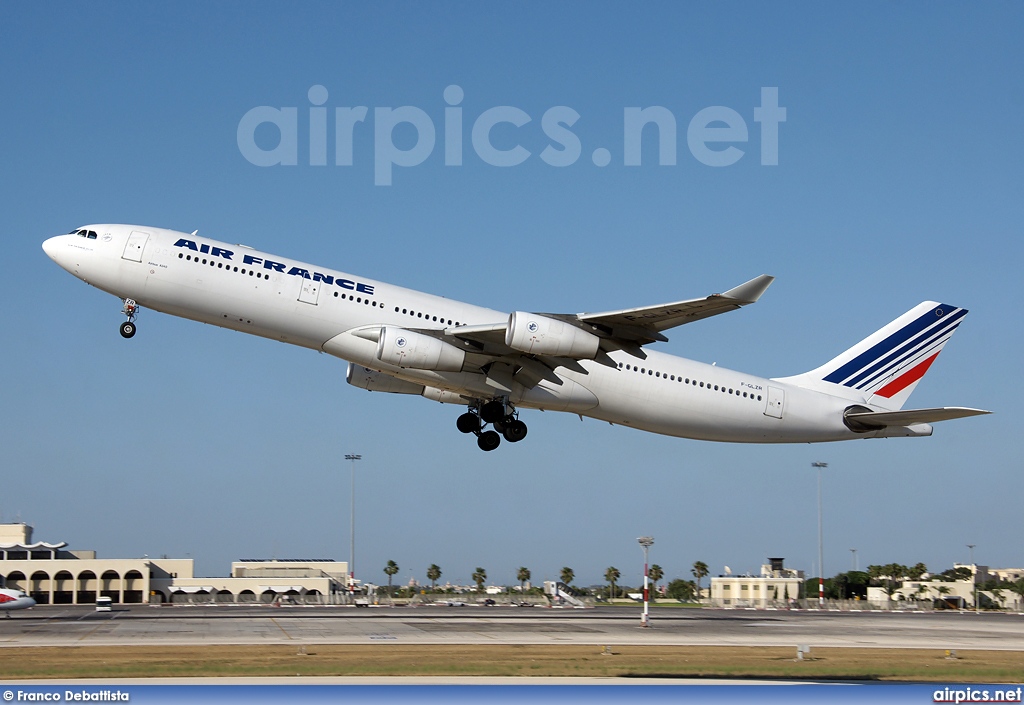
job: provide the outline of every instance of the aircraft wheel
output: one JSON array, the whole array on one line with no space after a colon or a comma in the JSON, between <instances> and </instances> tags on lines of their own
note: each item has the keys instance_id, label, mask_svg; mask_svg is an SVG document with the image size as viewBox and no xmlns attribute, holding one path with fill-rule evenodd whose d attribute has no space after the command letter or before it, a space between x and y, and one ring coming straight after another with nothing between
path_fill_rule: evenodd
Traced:
<instances>
[{"instance_id":1,"label":"aircraft wheel","mask_svg":"<svg viewBox=\"0 0 1024 705\"><path fill-rule=\"evenodd\" d=\"M478 416L470 412L466 412L458 417L457 422L457 427L460 432L465 433L471 433L478 432L480 428L480 420Z\"/></svg>"},{"instance_id":2,"label":"aircraft wheel","mask_svg":"<svg viewBox=\"0 0 1024 705\"><path fill-rule=\"evenodd\" d=\"M507 421L504 419L497 421L493 422L492 426L494 430L500 434L504 433L507 426Z\"/></svg>"},{"instance_id":3,"label":"aircraft wheel","mask_svg":"<svg viewBox=\"0 0 1024 705\"><path fill-rule=\"evenodd\" d=\"M497 448L500 444L501 439L498 433L494 431L487 431L480 434L477 442L480 449L484 451L491 451Z\"/></svg>"},{"instance_id":4,"label":"aircraft wheel","mask_svg":"<svg viewBox=\"0 0 1024 705\"><path fill-rule=\"evenodd\" d=\"M120 325L120 332L121 336L127 339L131 338L136 334L136 328L133 322L126 321Z\"/></svg>"},{"instance_id":5,"label":"aircraft wheel","mask_svg":"<svg viewBox=\"0 0 1024 705\"><path fill-rule=\"evenodd\" d=\"M519 420L514 420L507 424L503 432L504 437L508 442L513 443L519 442L525 438L528 430L526 424Z\"/></svg>"},{"instance_id":6,"label":"aircraft wheel","mask_svg":"<svg viewBox=\"0 0 1024 705\"><path fill-rule=\"evenodd\" d=\"M492 401L483 405L480 409L480 418L486 423L493 423L501 421L505 416L505 411L504 404L500 401Z\"/></svg>"}]
</instances>

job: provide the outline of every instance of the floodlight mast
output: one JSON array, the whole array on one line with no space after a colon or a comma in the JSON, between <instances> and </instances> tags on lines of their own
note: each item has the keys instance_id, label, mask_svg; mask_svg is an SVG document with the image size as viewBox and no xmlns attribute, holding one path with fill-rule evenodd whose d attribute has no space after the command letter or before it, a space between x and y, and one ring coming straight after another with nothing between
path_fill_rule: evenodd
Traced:
<instances>
[{"instance_id":1,"label":"floodlight mast","mask_svg":"<svg viewBox=\"0 0 1024 705\"><path fill-rule=\"evenodd\" d=\"M644 553L644 575L643 598L643 610L641 622L641 627L649 627L649 585L648 580L649 576L648 561L648 550L654 543L654 538L649 536L642 536L637 539L639 544L642 546Z\"/></svg>"},{"instance_id":2,"label":"floodlight mast","mask_svg":"<svg viewBox=\"0 0 1024 705\"><path fill-rule=\"evenodd\" d=\"M819 550L819 608L824 607L824 588L823 583L824 579L823 558L822 523L822 475L821 470L828 467L828 463L820 462L813 462L811 466L818 470L818 528Z\"/></svg>"},{"instance_id":3,"label":"floodlight mast","mask_svg":"<svg viewBox=\"0 0 1024 705\"><path fill-rule=\"evenodd\" d=\"M349 575L349 590L350 594L354 594L355 590L354 567L355 543L355 462L362 459L361 454L345 454L345 460L351 461L350 514L350 548Z\"/></svg>"},{"instance_id":4,"label":"floodlight mast","mask_svg":"<svg viewBox=\"0 0 1024 705\"><path fill-rule=\"evenodd\" d=\"M976 544L968 544L966 545L970 550L970 558L972 574L973 593L974 601L974 609L977 614L978 608L977 577L977 571L974 562L974 556L973 554Z\"/></svg>"}]
</instances>

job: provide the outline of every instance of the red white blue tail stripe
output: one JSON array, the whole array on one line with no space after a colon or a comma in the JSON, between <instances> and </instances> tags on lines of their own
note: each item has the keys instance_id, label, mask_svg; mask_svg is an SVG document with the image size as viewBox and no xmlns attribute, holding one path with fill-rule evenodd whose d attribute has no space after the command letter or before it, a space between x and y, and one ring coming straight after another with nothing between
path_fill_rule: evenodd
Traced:
<instances>
[{"instance_id":1,"label":"red white blue tail stripe","mask_svg":"<svg viewBox=\"0 0 1024 705\"><path fill-rule=\"evenodd\" d=\"M964 308L933 302L924 302L822 368L824 381L889 399L911 389L921 378L968 312Z\"/></svg>"}]
</instances>

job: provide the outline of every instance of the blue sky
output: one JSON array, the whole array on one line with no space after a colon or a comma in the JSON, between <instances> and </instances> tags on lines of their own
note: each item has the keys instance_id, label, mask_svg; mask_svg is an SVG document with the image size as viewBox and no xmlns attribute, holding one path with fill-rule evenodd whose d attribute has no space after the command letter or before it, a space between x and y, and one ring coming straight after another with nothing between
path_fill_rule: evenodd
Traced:
<instances>
[{"instance_id":1,"label":"blue sky","mask_svg":"<svg viewBox=\"0 0 1024 705\"><path fill-rule=\"evenodd\" d=\"M1020 366L1024 83L1019 45L1024 9L1008 3L821 6L817 4L561 4L500 7L466 3L145 5L7 4L1 9L2 183L7 248L0 292L6 363L0 370L1 519L28 521L40 540L64 540L107 556L192 555L200 574L223 574L237 557L348 557L349 453L359 453L356 577L383 582L386 560L399 563L401 583L438 563L445 579L464 583L479 565L497 582L511 582L522 564L541 580L569 564L582 584L597 582L612 564L629 580L643 569L637 535L655 536L651 557L674 579L702 559L716 572L755 570L771 554L810 572L817 560L815 460L830 463L824 483L826 573L874 563L923 561L940 570L967 559L970 542L980 564L1021 565ZM660 437L565 415L525 412L530 438L485 455L454 429L458 408L350 388L338 359L146 311L134 340L117 335L120 303L53 266L38 246L46 237L97 221L139 223L188 231L503 310L598 311L703 296L767 272L779 278L757 306L673 331L664 351L762 375L783 376L815 367L924 299L941 300L973 311L911 399L913 406L965 405L993 409L996 415L940 424L931 438L777 447L723 445ZM436 127L437 143L421 165L394 168L392 186L374 185L374 109L417 106ZM257 106L297 108L297 165L256 167L238 149L241 117ZM732 166L706 167L687 147L687 126L711 105L735 110L749 131ZM659 166L657 139L645 131L641 167L623 165L625 108L664 106L677 120L676 164ZM493 167L475 154L470 133L474 120L495 106L514 106L532 120L493 128L495 148L525 147L531 155L517 167ZM555 105L573 108L582 156L568 167L545 164L542 115ZM778 166L760 164L761 136L754 115L764 87L776 87L787 120L779 126ZM323 85L330 120L327 166L309 164L309 91ZM370 116L354 129L352 166L334 165L334 108L366 106ZM463 164L445 166L445 87L462 88ZM417 132L403 124L391 134L397 149L413 148ZM272 149L277 134L265 124L253 139ZM612 155L604 168L590 158L599 147Z\"/></svg>"}]
</instances>

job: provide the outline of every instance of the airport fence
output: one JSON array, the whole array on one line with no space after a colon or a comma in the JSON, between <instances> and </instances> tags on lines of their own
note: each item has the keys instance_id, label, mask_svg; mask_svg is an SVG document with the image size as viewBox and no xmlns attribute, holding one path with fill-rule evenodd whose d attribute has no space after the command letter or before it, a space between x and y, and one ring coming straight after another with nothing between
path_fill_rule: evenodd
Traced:
<instances>
[{"instance_id":1,"label":"airport fence","mask_svg":"<svg viewBox=\"0 0 1024 705\"><path fill-rule=\"evenodd\" d=\"M817 598L810 599L774 600L746 600L712 599L709 604L713 607L727 609L799 610L820 610L849 612L874 611L929 612L935 609L934 602L930 600L895 600L889 601L847 600L833 600L827 599L821 604Z\"/></svg>"}]
</instances>

